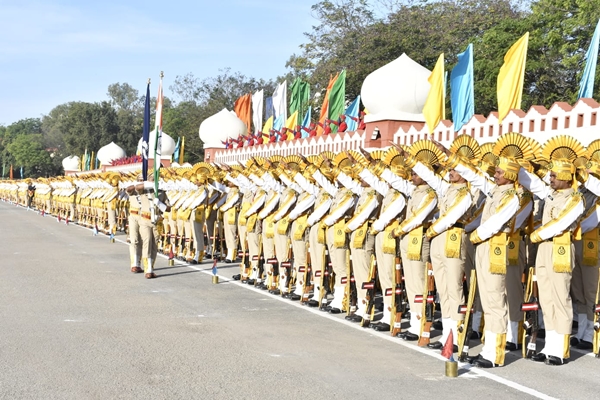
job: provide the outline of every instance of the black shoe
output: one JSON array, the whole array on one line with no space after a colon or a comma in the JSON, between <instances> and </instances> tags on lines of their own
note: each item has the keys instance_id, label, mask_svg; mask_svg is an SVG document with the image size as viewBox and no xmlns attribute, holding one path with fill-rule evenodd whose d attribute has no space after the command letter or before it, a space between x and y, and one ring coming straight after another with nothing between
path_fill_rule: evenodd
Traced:
<instances>
[{"instance_id":1,"label":"black shoe","mask_svg":"<svg viewBox=\"0 0 600 400\"><path fill-rule=\"evenodd\" d=\"M473 362L473 365L480 368L489 368L498 367L499 365L492 362L481 357L478 358L478 359Z\"/></svg>"},{"instance_id":2,"label":"black shoe","mask_svg":"<svg viewBox=\"0 0 600 400\"><path fill-rule=\"evenodd\" d=\"M580 342L578 338L573 336L570 339L570 345L573 346L578 346Z\"/></svg>"},{"instance_id":3,"label":"black shoe","mask_svg":"<svg viewBox=\"0 0 600 400\"><path fill-rule=\"evenodd\" d=\"M480 357L479 355L471 356L467 355L466 358L466 362L470 363L468 364L474 364L478 359L479 361Z\"/></svg>"},{"instance_id":4,"label":"black shoe","mask_svg":"<svg viewBox=\"0 0 600 400\"><path fill-rule=\"evenodd\" d=\"M317 307L319 306L319 302L317 300L311 299L306 303L309 307Z\"/></svg>"},{"instance_id":5,"label":"black shoe","mask_svg":"<svg viewBox=\"0 0 600 400\"><path fill-rule=\"evenodd\" d=\"M332 314L340 314L341 312L342 311L338 308L329 306L327 311Z\"/></svg>"},{"instance_id":6,"label":"black shoe","mask_svg":"<svg viewBox=\"0 0 600 400\"><path fill-rule=\"evenodd\" d=\"M443 330L443 325L441 321L439 320L437 320L432 323L432 329L437 330Z\"/></svg>"},{"instance_id":7,"label":"black shoe","mask_svg":"<svg viewBox=\"0 0 600 400\"><path fill-rule=\"evenodd\" d=\"M255 283L255 279L249 279L243 282L247 284L250 285L254 285Z\"/></svg>"},{"instance_id":8,"label":"black shoe","mask_svg":"<svg viewBox=\"0 0 600 400\"><path fill-rule=\"evenodd\" d=\"M362 322L363 318L360 316L356 314L351 314L353 315L346 316L345 319L352 322L358 323Z\"/></svg>"},{"instance_id":9,"label":"black shoe","mask_svg":"<svg viewBox=\"0 0 600 400\"><path fill-rule=\"evenodd\" d=\"M419 336L415 334L408 331L407 331L405 332L404 332L401 338L408 341L417 341L419 338Z\"/></svg>"},{"instance_id":10,"label":"black shoe","mask_svg":"<svg viewBox=\"0 0 600 400\"><path fill-rule=\"evenodd\" d=\"M583 340L582 339L576 347L581 350L592 350L593 348L593 344L590 342Z\"/></svg>"},{"instance_id":11,"label":"black shoe","mask_svg":"<svg viewBox=\"0 0 600 400\"><path fill-rule=\"evenodd\" d=\"M510 342L506 342L505 349L507 351L514 351L518 350L518 346L519 347L517 344Z\"/></svg>"},{"instance_id":12,"label":"black shoe","mask_svg":"<svg viewBox=\"0 0 600 400\"><path fill-rule=\"evenodd\" d=\"M437 341L435 342L429 343L427 346L428 348L436 350L439 350L443 348L443 344L439 341Z\"/></svg>"},{"instance_id":13,"label":"black shoe","mask_svg":"<svg viewBox=\"0 0 600 400\"><path fill-rule=\"evenodd\" d=\"M380 323L372 324L372 328L376 331L383 332L390 331L390 325L384 322L378 322Z\"/></svg>"},{"instance_id":14,"label":"black shoe","mask_svg":"<svg viewBox=\"0 0 600 400\"><path fill-rule=\"evenodd\" d=\"M544 362L547 358L547 356L543 353L537 353L531 357L531 361L532 360L536 362Z\"/></svg>"},{"instance_id":15,"label":"black shoe","mask_svg":"<svg viewBox=\"0 0 600 400\"><path fill-rule=\"evenodd\" d=\"M204 256L204 258L208 259L212 259L212 257L213 259L212 254L206 253Z\"/></svg>"},{"instance_id":16,"label":"black shoe","mask_svg":"<svg viewBox=\"0 0 600 400\"><path fill-rule=\"evenodd\" d=\"M286 298L289 300L294 301L298 301L302 298L301 297L300 295L293 293L289 293ZM318 306L318 301L317 304Z\"/></svg>"},{"instance_id":17,"label":"black shoe","mask_svg":"<svg viewBox=\"0 0 600 400\"><path fill-rule=\"evenodd\" d=\"M275 295L281 295L281 293L280 289L272 289L268 291L270 292L268 293Z\"/></svg>"},{"instance_id":18,"label":"black shoe","mask_svg":"<svg viewBox=\"0 0 600 400\"><path fill-rule=\"evenodd\" d=\"M232 279L237 281L241 279L241 274L235 274L237 275L233 275L232 278Z\"/></svg>"},{"instance_id":19,"label":"black shoe","mask_svg":"<svg viewBox=\"0 0 600 400\"><path fill-rule=\"evenodd\" d=\"M229 264L233 262L232 260L226 259L224 262L227 264Z\"/></svg>"},{"instance_id":20,"label":"black shoe","mask_svg":"<svg viewBox=\"0 0 600 400\"><path fill-rule=\"evenodd\" d=\"M545 364L548 365L558 366L566 364L564 363L566 362L562 359L558 357L554 356L547 356L546 361L545 359Z\"/></svg>"},{"instance_id":21,"label":"black shoe","mask_svg":"<svg viewBox=\"0 0 600 400\"><path fill-rule=\"evenodd\" d=\"M546 337L546 333L545 329L538 329L537 336L538 339L544 339Z\"/></svg>"},{"instance_id":22,"label":"black shoe","mask_svg":"<svg viewBox=\"0 0 600 400\"><path fill-rule=\"evenodd\" d=\"M255 287L258 289L263 290L267 290L268 288L265 284L261 282L262 283L258 283Z\"/></svg>"}]
</instances>

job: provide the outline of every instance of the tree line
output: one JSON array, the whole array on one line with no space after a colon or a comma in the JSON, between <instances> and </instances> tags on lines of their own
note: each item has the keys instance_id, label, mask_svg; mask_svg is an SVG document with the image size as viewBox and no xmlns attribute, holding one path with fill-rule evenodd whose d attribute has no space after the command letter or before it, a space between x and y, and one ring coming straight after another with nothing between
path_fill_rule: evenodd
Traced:
<instances>
[{"instance_id":1,"label":"tree line","mask_svg":"<svg viewBox=\"0 0 600 400\"><path fill-rule=\"evenodd\" d=\"M346 97L350 101L360 94L362 82L368 74L405 53L428 69L432 69L440 53L445 53L446 70L450 71L457 61L456 55L464 51L469 43L474 44L475 112L484 115L497 109L496 80L504 55L510 46L526 32L530 32L522 107L526 110L532 105L549 106L557 101L575 102L587 50L600 15L596 0L324 0L313 5L310 10L317 23L305 35L307 40L286 62L287 74L267 80L254 78L225 68L215 77L199 78L190 73L175 78L164 100L163 130L175 139L186 136L186 161L193 163L203 159L203 144L198 135L198 127L203 120L224 108L232 109L236 98L263 88L267 97L284 78L290 83L298 77L310 83L312 94L323 94L330 77L343 69L347 70ZM142 131L144 97L129 83L113 83L107 89L107 99L95 103L71 102L59 105L41 118L29 118L0 128L0 155L3 166L11 164L16 168L24 167L25 176L48 176L62 173L61 160L68 155L82 155L86 148L90 153L113 141L125 149L128 154L134 154ZM313 115L318 115L322 96L312 96ZM597 72L596 86L600 79Z\"/></svg>"}]
</instances>

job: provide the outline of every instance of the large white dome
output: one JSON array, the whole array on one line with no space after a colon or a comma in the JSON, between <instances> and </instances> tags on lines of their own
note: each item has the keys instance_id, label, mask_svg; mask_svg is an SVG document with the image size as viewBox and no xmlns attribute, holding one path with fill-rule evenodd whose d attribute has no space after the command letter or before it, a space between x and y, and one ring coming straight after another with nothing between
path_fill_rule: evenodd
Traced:
<instances>
[{"instance_id":1,"label":"large white dome","mask_svg":"<svg viewBox=\"0 0 600 400\"><path fill-rule=\"evenodd\" d=\"M126 152L119 146L113 142L105 146L98 150L97 157L102 165L110 165L111 161L119 159L127 156Z\"/></svg>"},{"instance_id":2,"label":"large white dome","mask_svg":"<svg viewBox=\"0 0 600 400\"><path fill-rule=\"evenodd\" d=\"M62 160L62 165L65 171L79 171L80 169L80 157L76 156L68 156Z\"/></svg>"},{"instance_id":3,"label":"large white dome","mask_svg":"<svg viewBox=\"0 0 600 400\"><path fill-rule=\"evenodd\" d=\"M167 134L164 132L162 133L161 150L161 159L170 159L174 152L176 144L174 140ZM154 148L156 141L156 137L151 130L149 141L149 158L154 158ZM138 143L137 151L141 154L142 145L142 141L141 137Z\"/></svg>"},{"instance_id":4,"label":"large white dome","mask_svg":"<svg viewBox=\"0 0 600 400\"><path fill-rule=\"evenodd\" d=\"M222 142L224 142L230 138L235 139L247 132L247 128L244 122L233 113L224 108L222 111L204 120L199 127L199 134L200 138L204 143L204 147L209 148L223 148L225 147Z\"/></svg>"},{"instance_id":5,"label":"large white dome","mask_svg":"<svg viewBox=\"0 0 600 400\"><path fill-rule=\"evenodd\" d=\"M429 70L417 63L403 53L399 58L385 65L368 75L364 80L361 91L361 99L369 113L365 117L365 122L388 120L415 121L424 121L422 111L430 89L428 79L431 73Z\"/></svg>"}]
</instances>

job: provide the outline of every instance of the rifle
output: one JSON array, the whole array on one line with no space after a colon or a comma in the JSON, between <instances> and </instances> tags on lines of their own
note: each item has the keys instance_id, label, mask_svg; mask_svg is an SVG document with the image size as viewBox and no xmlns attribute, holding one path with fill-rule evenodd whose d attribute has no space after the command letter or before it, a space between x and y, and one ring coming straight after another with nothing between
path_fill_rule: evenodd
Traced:
<instances>
[{"instance_id":1,"label":"rifle","mask_svg":"<svg viewBox=\"0 0 600 400\"><path fill-rule=\"evenodd\" d=\"M472 324L473 320L472 315L476 291L476 272L474 268L471 272L467 304L459 306L458 312L465 315L461 325L457 328L458 336L457 340L458 354L458 360L464 363L467 359L470 346L470 338L472 331Z\"/></svg>"},{"instance_id":2,"label":"rifle","mask_svg":"<svg viewBox=\"0 0 600 400\"><path fill-rule=\"evenodd\" d=\"M224 243L224 228L225 230L224 217L223 212L221 212L219 208L217 211L217 220L219 224L219 249L220 253L219 254L219 261L223 262L226 258L225 248Z\"/></svg>"},{"instance_id":3,"label":"rifle","mask_svg":"<svg viewBox=\"0 0 600 400\"><path fill-rule=\"evenodd\" d=\"M367 289L366 298L366 303L365 312L362 319L361 324L362 327L368 327L370 323L374 316L375 309L374 305L378 270L377 269L377 265L376 258L372 254L368 278L370 280L362 283L362 289Z\"/></svg>"},{"instance_id":4,"label":"rifle","mask_svg":"<svg viewBox=\"0 0 600 400\"><path fill-rule=\"evenodd\" d=\"M424 291L422 296L419 295L415 296L415 303L422 303L421 325L420 334L418 345L422 347L430 343L430 334L431 328L434 318L435 307L434 303L435 291L435 284L431 262L426 262L426 277L424 285Z\"/></svg>"},{"instance_id":5,"label":"rifle","mask_svg":"<svg viewBox=\"0 0 600 400\"><path fill-rule=\"evenodd\" d=\"M391 324L391 336L398 336L401 332L401 324L402 316L405 312L407 303L405 300L406 296L405 287L405 283L403 278L402 269L401 258L396 255L395 262L395 285L392 303L392 311L396 311L393 315L393 320Z\"/></svg>"},{"instance_id":6,"label":"rifle","mask_svg":"<svg viewBox=\"0 0 600 400\"><path fill-rule=\"evenodd\" d=\"M311 253L310 249L307 245L307 266L300 266L298 269L298 273L303 273L304 275L303 284L303 288L301 302L304 303L309 300L310 291L314 289L314 284L313 282L314 278L311 274L312 270Z\"/></svg>"},{"instance_id":7,"label":"rifle","mask_svg":"<svg viewBox=\"0 0 600 400\"><path fill-rule=\"evenodd\" d=\"M535 267L530 267L527 287L525 295L527 301L522 304L521 309L524 313L524 327L526 330L530 330L529 343L525 347L526 339L526 335L523 336L523 357L530 359L536 354L536 344L539 327L539 322L538 318L539 308L538 292L537 279L535 273Z\"/></svg>"},{"instance_id":8,"label":"rifle","mask_svg":"<svg viewBox=\"0 0 600 400\"><path fill-rule=\"evenodd\" d=\"M246 282L250 273L251 265L250 267L249 256L248 243L246 238L245 243L245 245L244 250L242 254L242 261L240 265L241 271L241 280L242 282Z\"/></svg>"},{"instance_id":9,"label":"rifle","mask_svg":"<svg viewBox=\"0 0 600 400\"><path fill-rule=\"evenodd\" d=\"M321 278L321 282L319 294L319 309L324 309L327 305L327 300L326 296L330 285L331 285L331 271L332 267L328 251L329 250L325 249L323 257L322 271L315 271L315 277ZM319 273L319 275L316 274Z\"/></svg>"},{"instance_id":10,"label":"rifle","mask_svg":"<svg viewBox=\"0 0 600 400\"><path fill-rule=\"evenodd\" d=\"M593 339L593 352L596 358L600 358L600 303L599 305L600 299L600 279L599 279L594 308L594 322L593 326L594 330Z\"/></svg>"},{"instance_id":11,"label":"rifle","mask_svg":"<svg viewBox=\"0 0 600 400\"><path fill-rule=\"evenodd\" d=\"M357 296L355 279L353 273L353 268L352 261L350 255L350 251L347 249L346 254L347 276L341 279L341 283L346 285L345 290L343 302L343 307L345 310L348 317L354 314L356 310Z\"/></svg>"}]
</instances>

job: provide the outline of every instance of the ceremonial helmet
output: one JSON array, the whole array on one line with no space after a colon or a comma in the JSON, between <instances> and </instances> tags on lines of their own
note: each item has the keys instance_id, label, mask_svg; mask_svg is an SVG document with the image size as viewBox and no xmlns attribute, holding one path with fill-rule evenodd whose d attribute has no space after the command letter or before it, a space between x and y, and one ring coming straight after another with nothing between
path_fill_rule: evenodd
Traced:
<instances>
[{"instance_id":1,"label":"ceremonial helmet","mask_svg":"<svg viewBox=\"0 0 600 400\"><path fill-rule=\"evenodd\" d=\"M580 157L584 157L586 153L584 146L577 140L571 136L563 135L559 135L548 140L544 145L542 149L542 157L550 161L548 167L552 172L556 173L556 178L560 180L569 181L573 180L573 176L576 171L575 160Z\"/></svg>"},{"instance_id":2,"label":"ceremonial helmet","mask_svg":"<svg viewBox=\"0 0 600 400\"><path fill-rule=\"evenodd\" d=\"M518 180L518 175L521 165L518 160L522 160L529 161L534 159L534 153L529 139L519 133L511 132L512 133L503 134L494 145L493 152L498 158L495 165L500 169L504 171L504 177L514 182Z\"/></svg>"}]
</instances>

